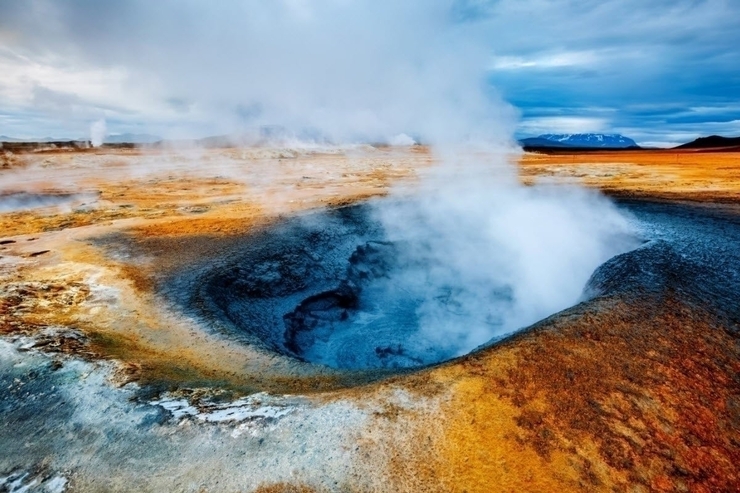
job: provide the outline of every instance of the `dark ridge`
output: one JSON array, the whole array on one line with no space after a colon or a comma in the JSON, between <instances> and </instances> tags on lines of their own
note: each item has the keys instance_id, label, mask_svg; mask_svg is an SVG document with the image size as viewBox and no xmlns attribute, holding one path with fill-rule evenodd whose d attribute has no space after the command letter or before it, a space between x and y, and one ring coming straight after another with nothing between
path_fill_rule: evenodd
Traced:
<instances>
[{"instance_id":1,"label":"dark ridge","mask_svg":"<svg viewBox=\"0 0 740 493\"><path fill-rule=\"evenodd\" d=\"M129 149L153 147L160 143L155 144L126 142L106 143L94 148L89 141L83 140L72 140L70 141L41 141L37 142L21 141L0 141L0 150L16 154L53 152L64 151L73 151L77 152L94 151L97 149Z\"/></svg>"},{"instance_id":2,"label":"dark ridge","mask_svg":"<svg viewBox=\"0 0 740 493\"><path fill-rule=\"evenodd\" d=\"M740 152L740 146L734 146L732 147L726 147L712 148L700 149L695 152L705 153L709 153L730 152Z\"/></svg>"},{"instance_id":3,"label":"dark ridge","mask_svg":"<svg viewBox=\"0 0 740 493\"><path fill-rule=\"evenodd\" d=\"M724 148L734 148L730 150L738 150L740 147L740 137L726 137L715 135L710 135L712 136L698 138L690 142L675 147L675 149L701 149Z\"/></svg>"},{"instance_id":4,"label":"dark ridge","mask_svg":"<svg viewBox=\"0 0 740 493\"><path fill-rule=\"evenodd\" d=\"M15 153L40 152L47 151L70 150L86 150L91 148L90 141L69 140L71 141L54 141L32 142L0 142L0 148L4 151L9 151Z\"/></svg>"}]
</instances>

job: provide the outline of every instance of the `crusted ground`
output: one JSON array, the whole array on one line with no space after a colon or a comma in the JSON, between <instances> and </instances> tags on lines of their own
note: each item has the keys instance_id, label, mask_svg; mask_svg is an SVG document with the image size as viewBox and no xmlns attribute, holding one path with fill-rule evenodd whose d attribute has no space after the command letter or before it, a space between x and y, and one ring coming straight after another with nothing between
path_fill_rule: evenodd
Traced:
<instances>
[{"instance_id":1,"label":"crusted ground","mask_svg":"<svg viewBox=\"0 0 740 493\"><path fill-rule=\"evenodd\" d=\"M740 483L736 465L740 460L740 349L736 329L727 319L669 285L657 294L613 293L575 307L510 340L439 367L359 387L347 386L351 376L316 372L305 365L275 362L271 356L207 330L152 294L158 279L172 270L208 256L219 246L285 215L314 208L345 204L386 193L392 184L409 183L433 162L427 149L360 148L347 150L231 149L168 152L125 149L100 151L28 153L4 157L1 199L19 191L70 197L56 206L0 212L0 332L4 338L53 356L60 366L68 357L112 361L115 385L137 382L139 386L189 395L215 388L233 398L260 391L309 395L313 406L350 405L368 417L341 434L353 466L342 484L288 473L278 481L263 480L255 491L575 491L739 491ZM718 203L734 215L740 195L740 156L732 153L629 152L574 155L525 154L520 160L521 180L577 181L619 196ZM196 466L191 483L208 492L226 489ZM67 486L91 491L102 486L81 474ZM171 452L146 458L158 471L167 470ZM106 472L122 479L138 472L119 467ZM136 489L157 487L137 479ZM320 425L331 435L331 420ZM301 446L321 448L310 440Z\"/></svg>"},{"instance_id":2,"label":"crusted ground","mask_svg":"<svg viewBox=\"0 0 740 493\"><path fill-rule=\"evenodd\" d=\"M628 151L594 151L569 154L565 151L551 154L537 153L525 153L520 161L520 175L526 184L538 180L553 180L557 182L574 182L599 189L613 196L636 198L701 201L711 203L738 203L740 199L740 160L737 152L711 152L703 150L676 150Z\"/></svg>"}]
</instances>

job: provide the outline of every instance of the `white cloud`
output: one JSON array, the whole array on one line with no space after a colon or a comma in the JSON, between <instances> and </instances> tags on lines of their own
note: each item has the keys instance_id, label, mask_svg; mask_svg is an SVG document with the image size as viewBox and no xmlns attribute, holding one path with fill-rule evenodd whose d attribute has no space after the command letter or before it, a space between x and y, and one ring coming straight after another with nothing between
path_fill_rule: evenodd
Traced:
<instances>
[{"instance_id":1,"label":"white cloud","mask_svg":"<svg viewBox=\"0 0 740 493\"><path fill-rule=\"evenodd\" d=\"M132 77L130 71L122 66L99 66L67 60L55 55L46 54L39 56L20 54L7 47L0 47L0 72L3 76L0 80L0 112L8 114L34 114L39 117L44 114L49 121L56 121L54 133L76 138L84 135L90 122L105 116L112 117L122 120L155 122L172 120L177 113L176 108L168 105L162 96L162 88L157 86L156 81ZM6 133L34 134L30 125L38 125L38 121L29 121L12 126Z\"/></svg>"},{"instance_id":2,"label":"white cloud","mask_svg":"<svg viewBox=\"0 0 740 493\"><path fill-rule=\"evenodd\" d=\"M538 135L546 133L578 133L601 132L606 131L609 127L609 121L603 118L568 116L550 116L546 117L540 117L530 118L520 123L518 129L520 133L527 135Z\"/></svg>"},{"instance_id":3,"label":"white cloud","mask_svg":"<svg viewBox=\"0 0 740 493\"><path fill-rule=\"evenodd\" d=\"M708 105L704 106L694 106L687 108L686 114L703 115L722 115L727 113L732 112L740 113L740 104L735 103L735 104Z\"/></svg>"},{"instance_id":4,"label":"white cloud","mask_svg":"<svg viewBox=\"0 0 740 493\"><path fill-rule=\"evenodd\" d=\"M494 56L489 67L493 70L545 69L554 68L584 66L594 65L602 60L602 55L594 51L573 51L569 52L561 52L545 54L539 54L531 57L509 56Z\"/></svg>"},{"instance_id":5,"label":"white cloud","mask_svg":"<svg viewBox=\"0 0 740 493\"><path fill-rule=\"evenodd\" d=\"M69 94L88 100L94 104L107 105L114 105L120 101L121 90L127 77L126 70L119 68L86 68L62 64L56 65L48 61L36 60L16 53L6 48L0 48L0 70L4 75L0 82L0 95L6 104L18 106L27 105L33 102L35 87L42 87L57 92Z\"/></svg>"},{"instance_id":6,"label":"white cloud","mask_svg":"<svg viewBox=\"0 0 740 493\"><path fill-rule=\"evenodd\" d=\"M432 93L451 103L465 83L468 89L479 83L482 70L525 93L527 100L566 106L621 105L669 100L672 94L691 93L697 116L711 113L697 92L708 83L707 71L726 71L712 81L721 90L721 80L735 81L739 69L731 67L740 52L740 3L728 0L608 0L577 2L570 0L472 0L408 1L284 0L269 2L254 0L224 0L216 6L195 2L132 0L117 2L32 0L0 3L0 113L48 115L48 120L62 126L77 118L86 122L105 116L114 132L125 124L141 124L203 132L231 131L246 125L273 123L307 127L322 118L329 134L351 134L359 129L372 134L414 133L417 126L432 133L435 120L454 121L452 108L430 103ZM482 108L477 117L485 121L484 105L469 99L461 104ZM467 24L454 26L455 17ZM432 106L435 112L418 109Z\"/></svg>"},{"instance_id":7,"label":"white cloud","mask_svg":"<svg viewBox=\"0 0 740 493\"><path fill-rule=\"evenodd\" d=\"M292 130L316 133L338 140L366 139L381 140L403 133L430 140L477 133L500 137L508 135L513 112L484 90L486 53L483 30L455 25L450 15L452 0L434 3L418 0L404 2L331 0L266 2L256 0L220 2L218 7L165 0L154 2L132 0L113 4L102 2L57 4L48 0L35 1L45 6L46 18L25 19L24 32L35 34L13 45L15 57L4 56L5 69L14 75L2 84L1 94L20 109L49 110L34 99L33 87L42 87L46 102L57 104L64 99L60 94L75 96L73 106L80 112L102 110L113 131L119 131L110 113L117 111L118 120L169 121L176 127L200 122L203 133L226 133L263 125L280 125Z\"/></svg>"}]
</instances>

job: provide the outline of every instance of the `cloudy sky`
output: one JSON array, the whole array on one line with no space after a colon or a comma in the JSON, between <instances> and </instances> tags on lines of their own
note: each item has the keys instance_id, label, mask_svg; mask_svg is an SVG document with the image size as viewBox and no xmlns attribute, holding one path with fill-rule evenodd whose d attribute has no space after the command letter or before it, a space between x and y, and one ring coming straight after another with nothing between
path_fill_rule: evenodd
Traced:
<instances>
[{"instance_id":1,"label":"cloudy sky","mask_svg":"<svg viewBox=\"0 0 740 493\"><path fill-rule=\"evenodd\" d=\"M619 132L647 145L667 145L710 134L740 136L740 1L734 0L327 0L224 0L217 2L186 0L125 0L114 2L91 0L0 0L0 134L23 138L88 136L92 122L104 119L109 133L148 133L175 138L228 133L273 124L337 138L380 138L401 133L424 136L469 133L471 129L528 136L551 132Z\"/></svg>"}]
</instances>

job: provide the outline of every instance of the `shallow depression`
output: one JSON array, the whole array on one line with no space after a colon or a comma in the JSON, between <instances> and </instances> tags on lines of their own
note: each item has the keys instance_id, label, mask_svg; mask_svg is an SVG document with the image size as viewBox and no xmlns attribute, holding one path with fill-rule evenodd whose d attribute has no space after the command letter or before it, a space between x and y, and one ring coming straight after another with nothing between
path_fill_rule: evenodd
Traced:
<instances>
[{"instance_id":1,"label":"shallow depression","mask_svg":"<svg viewBox=\"0 0 740 493\"><path fill-rule=\"evenodd\" d=\"M390 241L371 205L364 204L313 213L287 220L245 238L236 250L213 264L199 280L196 304L248 342L299 360L339 369L395 369L421 367L462 355L491 340L509 334L512 329L506 326L505 316L515 301L511 286L493 273L484 285L468 286L465 282L440 284L429 282L430 273L439 268L437 257L424 255L424 245L409 245L401 241ZM476 341L461 340L460 324L482 326L477 330L486 337ZM431 311L440 322L431 331L425 325ZM454 330L444 330L451 325L459 326Z\"/></svg>"}]
</instances>

